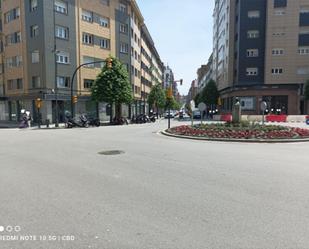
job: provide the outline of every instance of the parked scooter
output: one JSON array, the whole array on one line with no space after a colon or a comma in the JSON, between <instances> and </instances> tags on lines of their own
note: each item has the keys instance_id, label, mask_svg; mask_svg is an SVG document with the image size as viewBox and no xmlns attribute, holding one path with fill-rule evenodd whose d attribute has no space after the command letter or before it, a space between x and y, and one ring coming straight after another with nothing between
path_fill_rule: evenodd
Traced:
<instances>
[{"instance_id":1,"label":"parked scooter","mask_svg":"<svg viewBox=\"0 0 309 249\"><path fill-rule=\"evenodd\" d=\"M30 112L26 112L23 108L21 111L22 116L21 121L19 127L19 128L23 129L24 128L28 128L29 126L29 121L31 120L30 116Z\"/></svg>"},{"instance_id":2,"label":"parked scooter","mask_svg":"<svg viewBox=\"0 0 309 249\"><path fill-rule=\"evenodd\" d=\"M67 111L65 114L66 120L66 127L68 128L79 127L83 127L88 128L89 126L89 122L86 116L86 115L83 114L79 116L79 120L77 122L73 117L72 119L71 113Z\"/></svg>"},{"instance_id":3,"label":"parked scooter","mask_svg":"<svg viewBox=\"0 0 309 249\"><path fill-rule=\"evenodd\" d=\"M156 116L153 114L149 116L149 120L152 122L156 122Z\"/></svg>"},{"instance_id":4,"label":"parked scooter","mask_svg":"<svg viewBox=\"0 0 309 249\"><path fill-rule=\"evenodd\" d=\"M101 124L99 119L97 118L87 116L88 121L90 126L94 126L99 127Z\"/></svg>"}]
</instances>

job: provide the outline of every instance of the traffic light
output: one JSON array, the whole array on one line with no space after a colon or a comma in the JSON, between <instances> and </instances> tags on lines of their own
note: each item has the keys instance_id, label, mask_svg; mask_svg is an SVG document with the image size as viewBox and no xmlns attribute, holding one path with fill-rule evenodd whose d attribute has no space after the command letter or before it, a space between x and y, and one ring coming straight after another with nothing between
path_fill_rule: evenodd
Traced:
<instances>
[{"instance_id":1,"label":"traffic light","mask_svg":"<svg viewBox=\"0 0 309 249\"><path fill-rule=\"evenodd\" d=\"M220 106L222 105L222 102L220 96L217 101L217 105Z\"/></svg>"},{"instance_id":2,"label":"traffic light","mask_svg":"<svg viewBox=\"0 0 309 249\"><path fill-rule=\"evenodd\" d=\"M107 58L106 61L107 66L110 70L112 68L112 64L113 60L111 58Z\"/></svg>"},{"instance_id":3,"label":"traffic light","mask_svg":"<svg viewBox=\"0 0 309 249\"><path fill-rule=\"evenodd\" d=\"M42 100L39 98L38 97L35 101L36 108L39 109L42 107Z\"/></svg>"},{"instance_id":4,"label":"traffic light","mask_svg":"<svg viewBox=\"0 0 309 249\"><path fill-rule=\"evenodd\" d=\"M172 87L169 87L167 92L167 96L168 98L172 98L173 94Z\"/></svg>"},{"instance_id":5,"label":"traffic light","mask_svg":"<svg viewBox=\"0 0 309 249\"><path fill-rule=\"evenodd\" d=\"M180 85L184 84L183 83L183 79L180 79Z\"/></svg>"},{"instance_id":6,"label":"traffic light","mask_svg":"<svg viewBox=\"0 0 309 249\"><path fill-rule=\"evenodd\" d=\"M75 94L72 98L72 101L75 105L78 101L78 98Z\"/></svg>"}]
</instances>

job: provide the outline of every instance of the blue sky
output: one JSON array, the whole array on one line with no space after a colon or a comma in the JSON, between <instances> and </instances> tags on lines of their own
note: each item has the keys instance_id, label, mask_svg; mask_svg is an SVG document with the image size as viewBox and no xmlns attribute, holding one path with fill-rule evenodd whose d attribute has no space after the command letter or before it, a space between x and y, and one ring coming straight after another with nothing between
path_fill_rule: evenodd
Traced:
<instances>
[{"instance_id":1,"label":"blue sky","mask_svg":"<svg viewBox=\"0 0 309 249\"><path fill-rule=\"evenodd\" d=\"M147 26L151 34L163 62L171 67L174 72L176 79L184 78L184 85L178 88L181 94L187 94L189 88L191 83L196 77L196 72L199 66L206 63L212 51L212 25L213 27L212 13L214 6L214 0L137 0L139 6L144 17Z\"/></svg>"}]
</instances>

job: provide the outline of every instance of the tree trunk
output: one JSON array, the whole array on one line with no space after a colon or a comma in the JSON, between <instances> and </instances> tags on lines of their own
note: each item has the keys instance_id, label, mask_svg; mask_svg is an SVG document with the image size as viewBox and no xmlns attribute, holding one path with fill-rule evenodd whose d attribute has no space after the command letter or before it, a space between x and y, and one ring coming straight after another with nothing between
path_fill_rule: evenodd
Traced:
<instances>
[{"instance_id":1,"label":"tree trunk","mask_svg":"<svg viewBox=\"0 0 309 249\"><path fill-rule=\"evenodd\" d=\"M114 122L113 121L113 103L110 103L110 123Z\"/></svg>"},{"instance_id":2,"label":"tree trunk","mask_svg":"<svg viewBox=\"0 0 309 249\"><path fill-rule=\"evenodd\" d=\"M116 103L115 108L116 108L115 113L117 119L121 118L122 116L122 104L118 103Z\"/></svg>"}]
</instances>

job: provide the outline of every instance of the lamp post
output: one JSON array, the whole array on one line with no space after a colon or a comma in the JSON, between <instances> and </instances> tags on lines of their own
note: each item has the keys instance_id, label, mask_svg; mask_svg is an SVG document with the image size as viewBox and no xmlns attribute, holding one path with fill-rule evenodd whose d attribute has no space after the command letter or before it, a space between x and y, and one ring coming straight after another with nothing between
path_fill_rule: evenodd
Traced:
<instances>
[{"instance_id":1,"label":"lamp post","mask_svg":"<svg viewBox=\"0 0 309 249\"><path fill-rule=\"evenodd\" d=\"M74 90L73 86L75 77L80 68L84 67L82 66L93 65L99 63L107 63L108 68L112 68L112 59L110 58L105 59L107 60L100 60L93 62L84 63L78 66L73 73L72 78L71 76L71 81L70 85L71 89L71 109L72 119L74 116L74 106L77 102L77 96L74 96L73 94Z\"/></svg>"}]
</instances>

